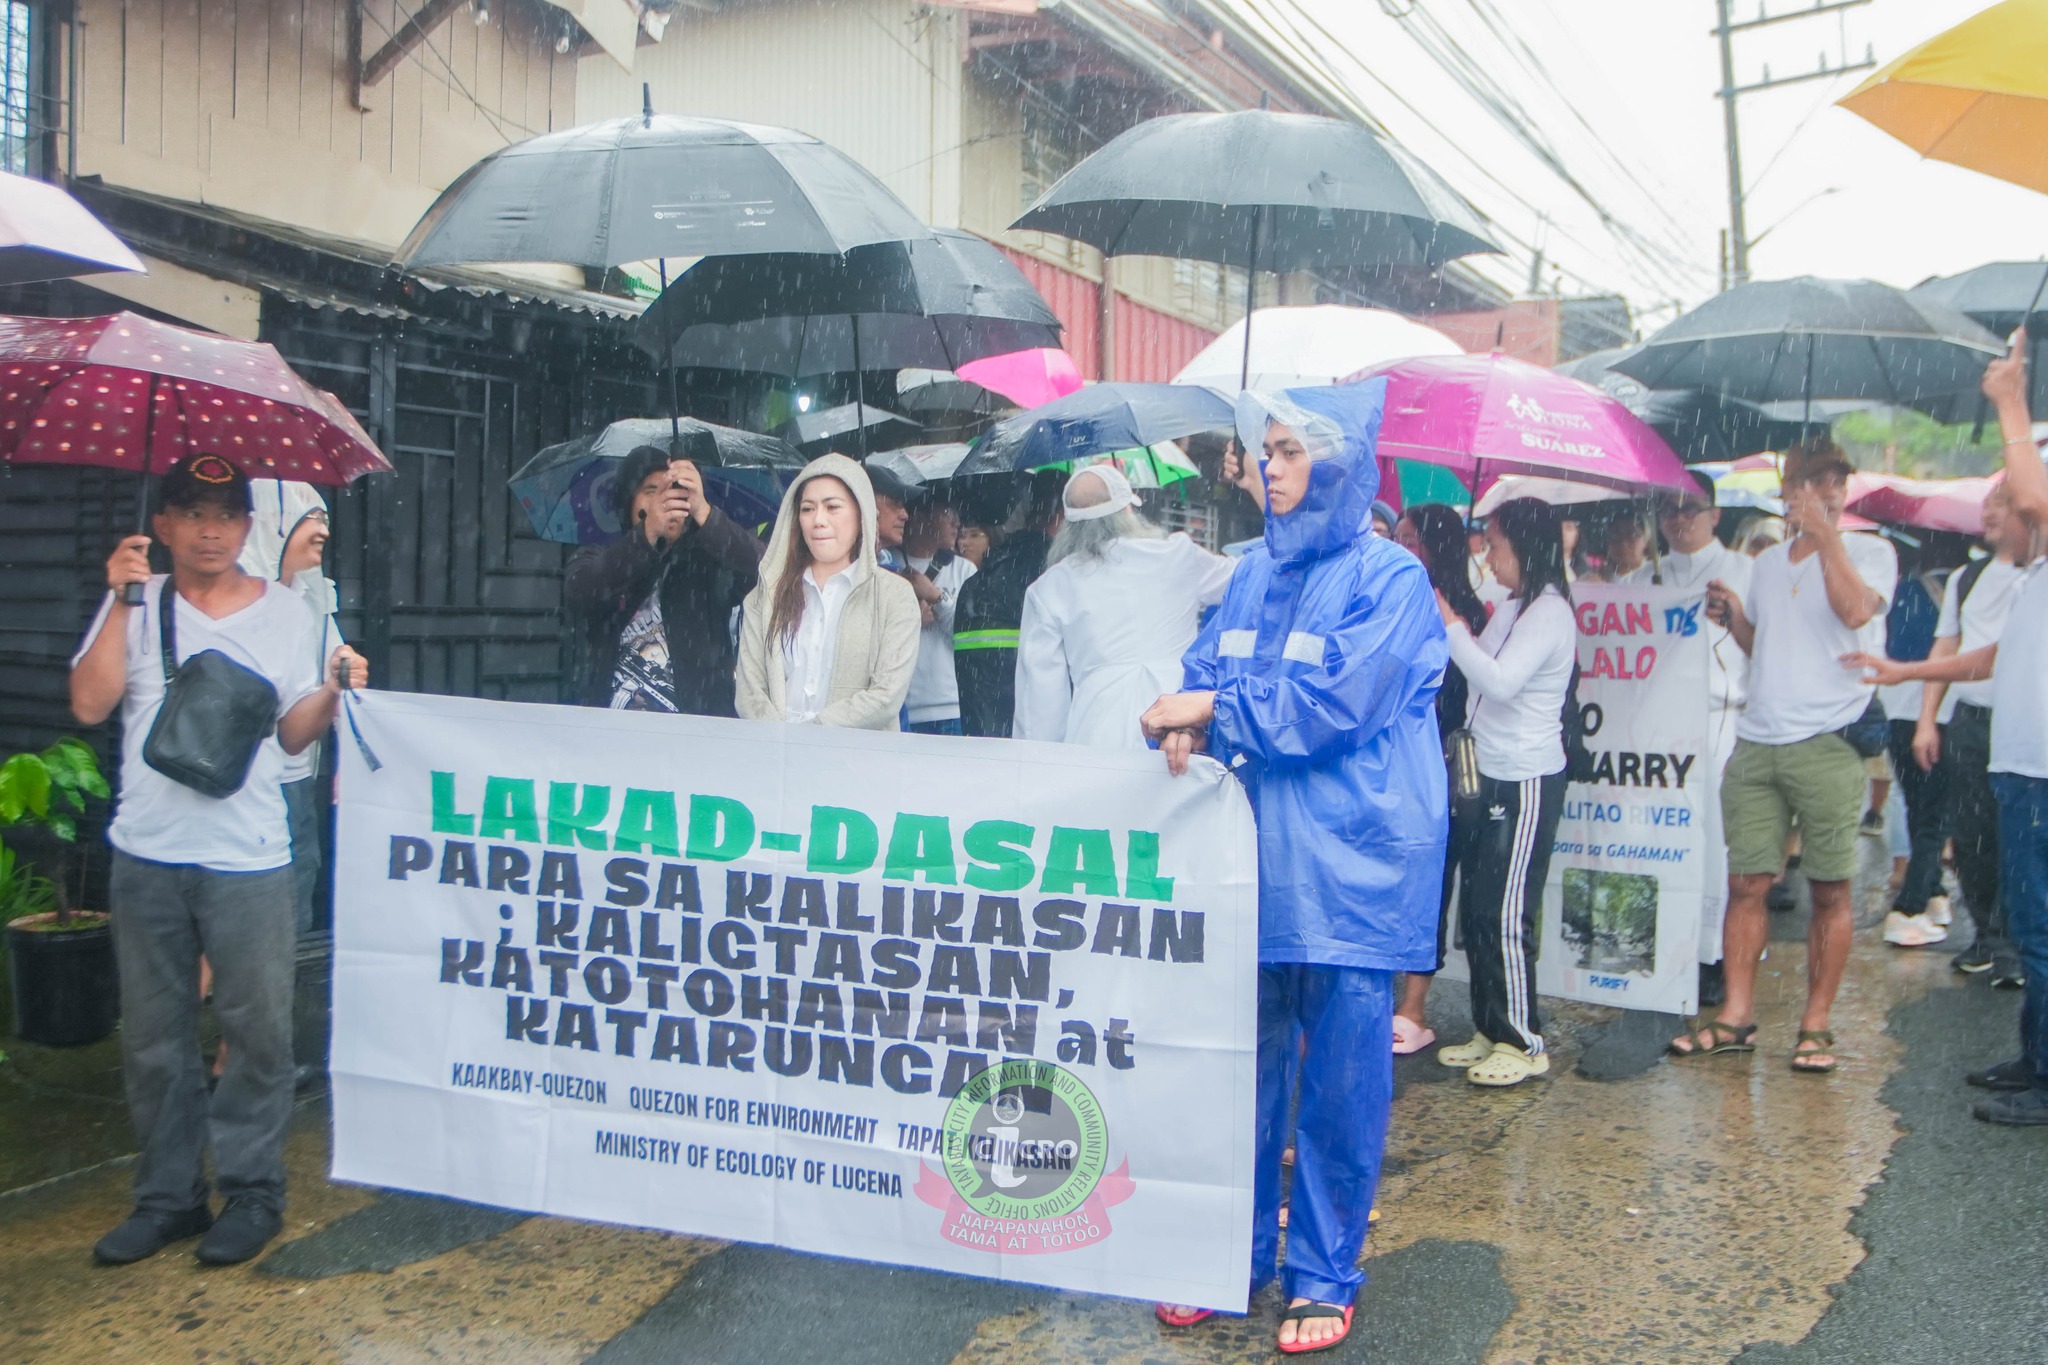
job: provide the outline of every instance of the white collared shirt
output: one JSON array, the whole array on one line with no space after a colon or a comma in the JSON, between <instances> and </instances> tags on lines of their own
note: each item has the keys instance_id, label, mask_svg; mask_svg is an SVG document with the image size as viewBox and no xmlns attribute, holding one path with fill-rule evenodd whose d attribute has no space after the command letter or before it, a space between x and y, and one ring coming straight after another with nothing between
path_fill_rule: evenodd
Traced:
<instances>
[{"instance_id":1,"label":"white collared shirt","mask_svg":"<svg viewBox=\"0 0 2048 1365\"><path fill-rule=\"evenodd\" d=\"M804 611L799 626L784 650L785 718L790 723L815 723L828 703L840 617L855 585L854 564L827 579L821 590L810 567L803 572Z\"/></svg>"}]
</instances>

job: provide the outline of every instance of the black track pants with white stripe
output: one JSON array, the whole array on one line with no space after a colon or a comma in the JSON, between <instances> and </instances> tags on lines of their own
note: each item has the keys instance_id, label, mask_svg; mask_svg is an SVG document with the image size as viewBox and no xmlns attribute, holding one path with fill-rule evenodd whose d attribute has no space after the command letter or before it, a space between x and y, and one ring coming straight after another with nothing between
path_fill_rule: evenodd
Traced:
<instances>
[{"instance_id":1,"label":"black track pants with white stripe","mask_svg":"<svg viewBox=\"0 0 2048 1365\"><path fill-rule=\"evenodd\" d=\"M1470 972L1471 1010L1476 1030L1491 1041L1509 1043L1533 1054L1544 1050L1537 1010L1535 962L1539 945L1538 924L1544 885L1567 784L1566 773L1514 782L1482 776L1479 797L1455 805L1452 846L1459 849L1461 937Z\"/></svg>"}]
</instances>

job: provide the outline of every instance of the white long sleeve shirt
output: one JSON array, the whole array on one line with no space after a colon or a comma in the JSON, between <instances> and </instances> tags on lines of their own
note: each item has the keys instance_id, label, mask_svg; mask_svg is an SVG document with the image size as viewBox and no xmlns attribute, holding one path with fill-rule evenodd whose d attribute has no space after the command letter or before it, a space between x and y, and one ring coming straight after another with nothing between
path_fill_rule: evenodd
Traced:
<instances>
[{"instance_id":1,"label":"white long sleeve shirt","mask_svg":"<svg viewBox=\"0 0 2048 1365\"><path fill-rule=\"evenodd\" d=\"M830 576L821 589L809 567L803 571L804 612L796 630L785 647L784 670L787 722L814 724L829 700L840 617L855 585L855 566Z\"/></svg>"},{"instance_id":2,"label":"white long sleeve shirt","mask_svg":"<svg viewBox=\"0 0 2048 1365\"><path fill-rule=\"evenodd\" d=\"M1144 748L1138 717L1162 694L1181 689L1181 657L1195 638L1203 609L1220 601L1237 561L1208 553L1183 533L1160 539L1123 539L1112 543L1101 557L1070 558L1053 565L1028 590L1021 619L1014 736L1111 748Z\"/></svg>"},{"instance_id":3,"label":"white long sleeve shirt","mask_svg":"<svg viewBox=\"0 0 2048 1365\"><path fill-rule=\"evenodd\" d=\"M1485 776L1504 781L1521 781L1562 771L1566 765L1562 737L1562 709L1576 659L1578 630L1572 609L1555 588L1546 589L1526 610L1513 598L1501 605L1476 641L1462 621L1447 626L1451 657L1470 685L1466 724L1472 730L1480 770Z\"/></svg>"}]
</instances>

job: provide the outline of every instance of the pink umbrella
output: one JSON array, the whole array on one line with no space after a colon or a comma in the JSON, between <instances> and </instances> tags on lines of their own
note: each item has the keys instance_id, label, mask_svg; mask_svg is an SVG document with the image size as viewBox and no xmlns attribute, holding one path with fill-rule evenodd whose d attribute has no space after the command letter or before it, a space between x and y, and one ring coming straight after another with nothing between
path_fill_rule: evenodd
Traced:
<instances>
[{"instance_id":1,"label":"pink umbrella","mask_svg":"<svg viewBox=\"0 0 2048 1365\"><path fill-rule=\"evenodd\" d=\"M1696 487L1684 465L1654 430L1605 393L1575 379L1496 354L1417 357L1368 368L1345 382L1384 376L1390 381L1377 451L1382 457L1424 461L1454 470L1467 484L1482 484L1504 473L1537 474L1634 491L1662 488L1690 490Z\"/></svg>"},{"instance_id":2,"label":"pink umbrella","mask_svg":"<svg viewBox=\"0 0 2048 1365\"><path fill-rule=\"evenodd\" d=\"M1082 388L1082 378L1070 354L1059 348L1034 348L989 357L958 366L955 371L958 377L1000 394L1027 409L1035 408Z\"/></svg>"},{"instance_id":3,"label":"pink umbrella","mask_svg":"<svg viewBox=\"0 0 2048 1365\"><path fill-rule=\"evenodd\" d=\"M1925 480L1860 471L1852 477L1845 507L1877 522L1911 526L1923 529L1980 535L1984 532L1983 504L1997 479L1983 477Z\"/></svg>"}]
</instances>

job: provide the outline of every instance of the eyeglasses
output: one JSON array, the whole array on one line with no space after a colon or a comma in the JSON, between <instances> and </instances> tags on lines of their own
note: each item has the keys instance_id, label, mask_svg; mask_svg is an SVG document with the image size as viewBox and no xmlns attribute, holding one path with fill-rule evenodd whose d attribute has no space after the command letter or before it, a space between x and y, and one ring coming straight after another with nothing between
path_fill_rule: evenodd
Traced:
<instances>
[{"instance_id":1,"label":"eyeglasses","mask_svg":"<svg viewBox=\"0 0 2048 1365\"><path fill-rule=\"evenodd\" d=\"M1703 504L1679 503L1663 505L1658 515L1665 518L1680 517L1690 517L1704 514L1713 510L1711 506Z\"/></svg>"}]
</instances>

